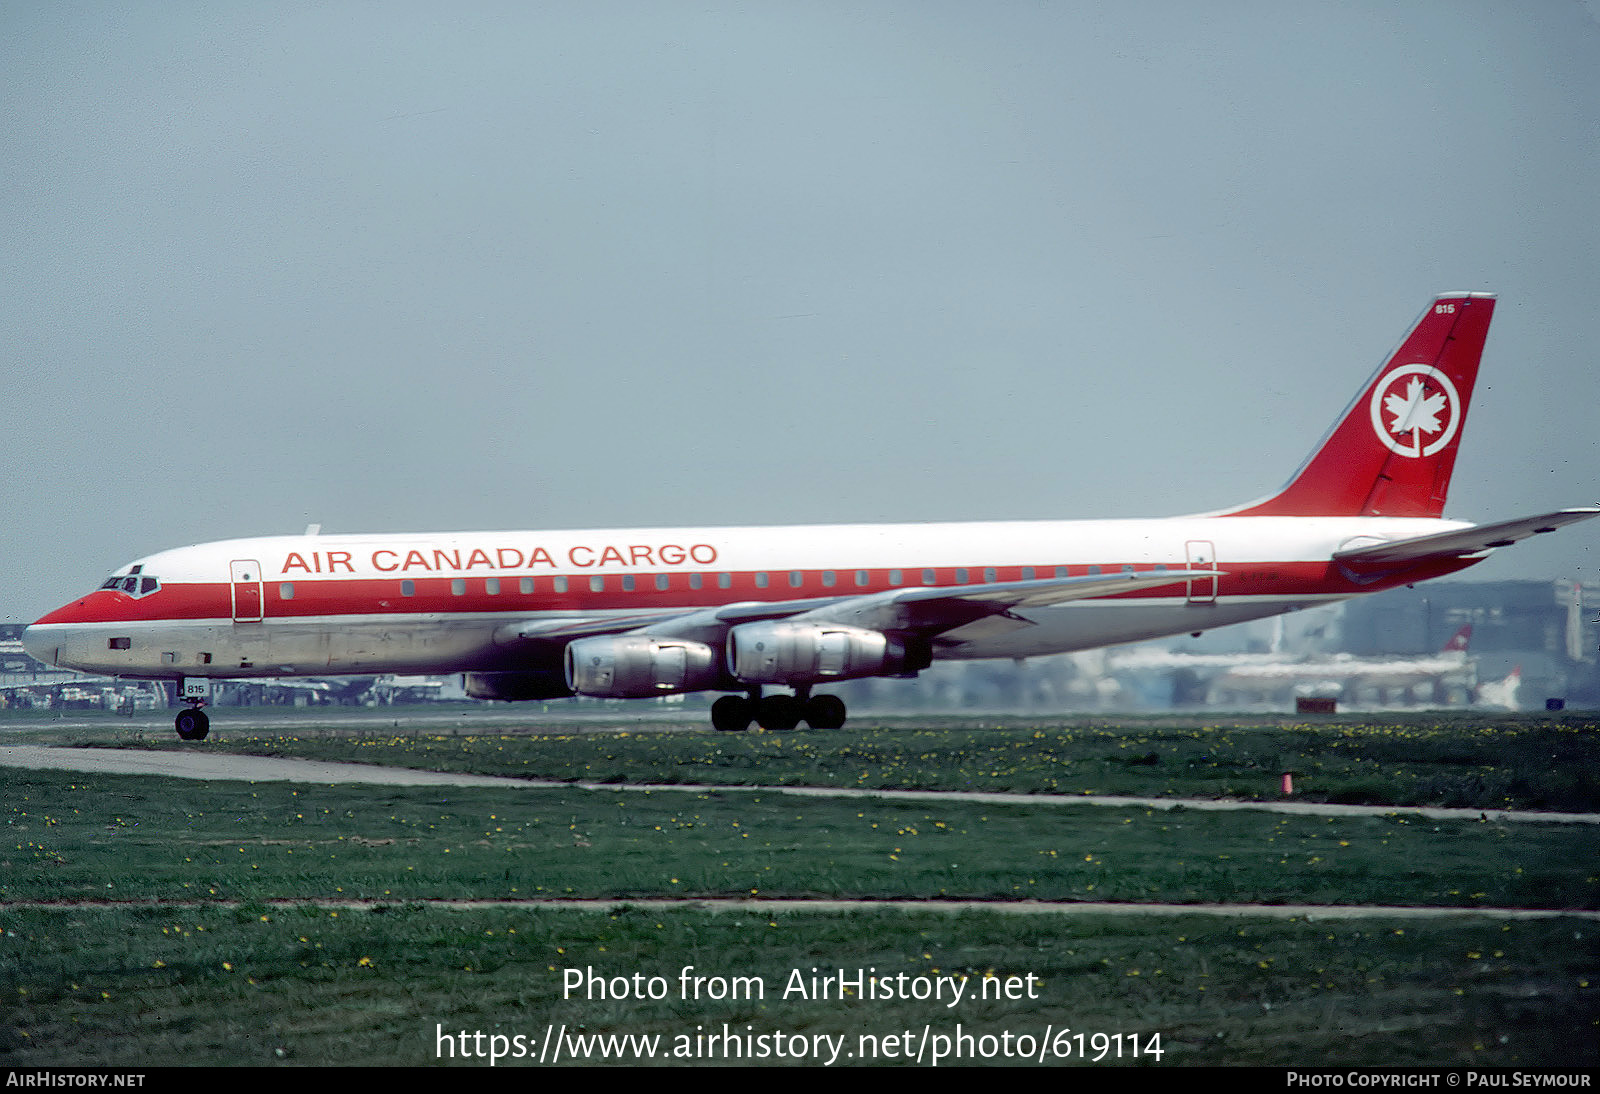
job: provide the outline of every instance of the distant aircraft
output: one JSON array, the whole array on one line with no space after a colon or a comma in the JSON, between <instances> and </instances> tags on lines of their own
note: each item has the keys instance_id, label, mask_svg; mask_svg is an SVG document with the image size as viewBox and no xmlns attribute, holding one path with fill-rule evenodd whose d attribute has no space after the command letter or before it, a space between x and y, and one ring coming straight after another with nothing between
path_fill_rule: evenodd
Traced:
<instances>
[{"instance_id":1,"label":"distant aircraft","mask_svg":"<svg viewBox=\"0 0 1600 1094\"><path fill-rule=\"evenodd\" d=\"M1471 670L1467 657L1472 625L1462 625L1436 655L1421 657L1357 657L1347 654L1292 659L1280 658L1232 665L1212 684L1211 693L1222 702L1278 697L1287 692L1335 698L1354 703L1362 703L1364 695L1376 694L1379 704L1386 704L1396 697L1423 703L1449 702L1464 706L1472 699Z\"/></svg>"},{"instance_id":2,"label":"distant aircraft","mask_svg":"<svg viewBox=\"0 0 1600 1094\"><path fill-rule=\"evenodd\" d=\"M1486 682L1479 686L1475 699L1476 703L1481 706L1515 711L1520 710L1519 695L1522 673L1521 665L1517 665L1506 677L1498 681Z\"/></svg>"},{"instance_id":3,"label":"distant aircraft","mask_svg":"<svg viewBox=\"0 0 1600 1094\"><path fill-rule=\"evenodd\" d=\"M851 678L914 675L937 659L1023 658L1203 630L1366 594L1463 570L1496 548L1600 513L1591 506L1478 526L1441 517L1494 304L1490 293L1450 293L1436 298L1287 485L1272 497L1226 511L1166 519L278 537L234 540L163 551L119 568L99 589L45 616L24 632L23 645L37 659L90 672L177 681L189 707L175 719L180 738L204 738L210 679L305 675L466 673L469 695L504 700L589 696L628 698L724 690L710 712L716 729L840 727L847 716L842 700L814 689Z\"/></svg>"}]
</instances>

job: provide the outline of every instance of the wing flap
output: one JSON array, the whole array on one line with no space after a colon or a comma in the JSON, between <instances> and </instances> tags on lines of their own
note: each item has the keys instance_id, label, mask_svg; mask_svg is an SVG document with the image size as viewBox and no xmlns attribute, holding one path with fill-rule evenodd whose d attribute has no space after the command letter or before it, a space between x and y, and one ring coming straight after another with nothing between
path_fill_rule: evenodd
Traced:
<instances>
[{"instance_id":1,"label":"wing flap","mask_svg":"<svg viewBox=\"0 0 1600 1094\"><path fill-rule=\"evenodd\" d=\"M1431 559L1457 558L1477 554L1555 530L1566 525L1600 516L1600 507L1577 507L1544 514L1386 543L1365 545L1333 553L1335 561L1357 572L1395 568Z\"/></svg>"}]
</instances>

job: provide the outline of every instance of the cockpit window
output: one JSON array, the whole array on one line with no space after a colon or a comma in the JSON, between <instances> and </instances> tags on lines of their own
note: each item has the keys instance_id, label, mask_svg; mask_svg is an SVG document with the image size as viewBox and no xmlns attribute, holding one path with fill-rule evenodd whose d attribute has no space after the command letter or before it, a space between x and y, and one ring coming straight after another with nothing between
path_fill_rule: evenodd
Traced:
<instances>
[{"instance_id":1,"label":"cockpit window","mask_svg":"<svg viewBox=\"0 0 1600 1094\"><path fill-rule=\"evenodd\" d=\"M119 590L132 597L139 598L157 592L160 587L159 579L152 576L140 576L136 574L111 576L99 588L106 590Z\"/></svg>"}]
</instances>

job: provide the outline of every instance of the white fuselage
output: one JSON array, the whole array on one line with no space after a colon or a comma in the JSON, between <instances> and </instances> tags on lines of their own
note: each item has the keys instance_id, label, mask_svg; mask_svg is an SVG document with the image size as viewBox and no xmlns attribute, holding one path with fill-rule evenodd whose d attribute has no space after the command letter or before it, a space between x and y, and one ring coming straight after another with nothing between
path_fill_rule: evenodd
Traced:
<instances>
[{"instance_id":1,"label":"white fuselage","mask_svg":"<svg viewBox=\"0 0 1600 1094\"><path fill-rule=\"evenodd\" d=\"M1019 611L1008 626L952 630L933 655L946 659L1036 656L1213 628L1377 591L1398 580L1357 581L1330 559L1335 550L1469 527L1461 522L1421 518L1197 516L1164 519L275 537L231 540L158 552L118 570L105 587L41 620L25 632L26 647L41 659L86 671L134 677L224 677L497 671L522 667L505 635L508 625L664 617L728 604L855 597L905 587L951 587L1164 568L1175 573L1172 586ZM1477 560L1444 563L1403 580L1437 576ZM1186 580L1182 570L1219 569L1222 577Z\"/></svg>"}]
</instances>

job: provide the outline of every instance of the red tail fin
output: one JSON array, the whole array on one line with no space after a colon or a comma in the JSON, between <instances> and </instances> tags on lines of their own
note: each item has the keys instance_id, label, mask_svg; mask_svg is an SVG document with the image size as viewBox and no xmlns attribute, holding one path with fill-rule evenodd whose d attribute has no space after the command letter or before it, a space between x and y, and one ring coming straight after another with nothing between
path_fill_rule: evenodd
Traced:
<instances>
[{"instance_id":1,"label":"red tail fin","mask_svg":"<svg viewBox=\"0 0 1600 1094\"><path fill-rule=\"evenodd\" d=\"M1438 296L1397 349L1367 383L1298 473L1278 495L1224 515L1441 517L1494 305L1492 293L1455 293Z\"/></svg>"}]
</instances>

